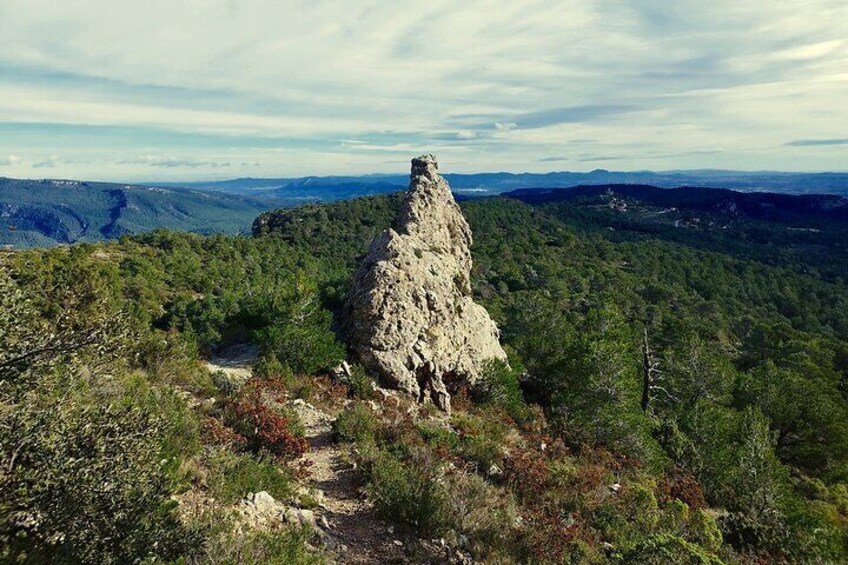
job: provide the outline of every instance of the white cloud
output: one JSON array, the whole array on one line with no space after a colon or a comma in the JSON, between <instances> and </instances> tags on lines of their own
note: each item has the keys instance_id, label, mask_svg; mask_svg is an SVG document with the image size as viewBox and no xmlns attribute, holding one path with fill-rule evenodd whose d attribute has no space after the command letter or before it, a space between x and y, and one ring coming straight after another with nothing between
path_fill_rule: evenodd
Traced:
<instances>
[{"instance_id":1,"label":"white cloud","mask_svg":"<svg viewBox=\"0 0 848 565\"><path fill-rule=\"evenodd\" d=\"M435 151L465 170L545 170L544 156L572 156L571 140L596 139L585 157L574 154L574 159L619 156L617 167L845 168L845 146L786 146L793 139L844 139L848 123L848 4L841 0L770 1L622 0L432 1L428 2L359 0L342 3L307 0L149 0L145 2L4 0L0 8L0 70L0 127L29 123L0 138L0 154L52 155L14 163L16 174L40 163L52 163L65 174L88 177L144 175L156 168L164 178L182 169L195 176L220 175L212 163L232 163L229 173L264 174L342 173L379 169L373 153ZM136 129L92 138L87 130L57 134L36 124L62 124L66 127L104 126ZM135 155L176 155L173 161L203 165L174 167L128 162L127 149ZM230 145L174 136L168 141L167 131L232 138ZM138 129L159 132L140 136Z\"/></svg>"}]
</instances>

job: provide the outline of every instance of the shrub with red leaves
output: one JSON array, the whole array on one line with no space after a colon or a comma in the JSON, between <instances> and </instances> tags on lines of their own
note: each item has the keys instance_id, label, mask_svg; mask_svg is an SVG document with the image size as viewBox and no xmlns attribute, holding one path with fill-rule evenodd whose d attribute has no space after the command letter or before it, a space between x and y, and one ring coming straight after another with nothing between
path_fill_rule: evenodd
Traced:
<instances>
[{"instance_id":1,"label":"shrub with red leaves","mask_svg":"<svg viewBox=\"0 0 848 565\"><path fill-rule=\"evenodd\" d=\"M658 485L657 489L658 499L661 504L667 504L677 499L687 504L691 509L706 508L707 505L703 491L696 478L690 473L677 465L667 472Z\"/></svg>"},{"instance_id":2,"label":"shrub with red leaves","mask_svg":"<svg viewBox=\"0 0 848 565\"><path fill-rule=\"evenodd\" d=\"M265 402L262 387L255 387L229 403L225 412L225 421L239 434L246 439L246 448L254 452L267 451L278 457L289 460L298 458L309 449L308 441L294 433L292 423L289 418L279 412Z\"/></svg>"},{"instance_id":3,"label":"shrub with red leaves","mask_svg":"<svg viewBox=\"0 0 848 565\"><path fill-rule=\"evenodd\" d=\"M218 418L208 417L203 421L202 432L205 443L217 445L240 447L244 446L247 442L245 438L228 427L223 424Z\"/></svg>"},{"instance_id":4,"label":"shrub with red leaves","mask_svg":"<svg viewBox=\"0 0 848 565\"><path fill-rule=\"evenodd\" d=\"M540 452L526 450L515 450L505 461L505 475L508 483L517 494L526 500L531 500L542 495L547 488L550 478L550 470L547 460Z\"/></svg>"},{"instance_id":5,"label":"shrub with red leaves","mask_svg":"<svg viewBox=\"0 0 848 565\"><path fill-rule=\"evenodd\" d=\"M609 470L604 466L592 463L585 463L577 467L574 481L574 485L577 490L582 493L588 493L597 489L606 483L609 476Z\"/></svg>"},{"instance_id":6,"label":"shrub with red leaves","mask_svg":"<svg viewBox=\"0 0 848 565\"><path fill-rule=\"evenodd\" d=\"M457 386L455 391L451 395L451 403L452 409L462 412L466 412L470 411L472 406L470 386L464 383Z\"/></svg>"},{"instance_id":7,"label":"shrub with red leaves","mask_svg":"<svg viewBox=\"0 0 848 565\"><path fill-rule=\"evenodd\" d=\"M597 535L585 525L582 517L578 512L564 517L547 509L533 509L526 518L522 528L524 544L533 562L544 563L559 563L568 562L576 541L582 541L591 546L597 545L598 541Z\"/></svg>"}]
</instances>

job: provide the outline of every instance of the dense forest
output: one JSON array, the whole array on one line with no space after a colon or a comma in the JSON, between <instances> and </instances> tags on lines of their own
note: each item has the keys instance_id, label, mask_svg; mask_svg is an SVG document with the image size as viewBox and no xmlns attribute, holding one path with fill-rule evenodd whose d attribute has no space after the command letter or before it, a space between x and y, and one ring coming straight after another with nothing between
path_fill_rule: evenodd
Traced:
<instances>
[{"instance_id":1,"label":"dense forest","mask_svg":"<svg viewBox=\"0 0 848 565\"><path fill-rule=\"evenodd\" d=\"M307 448L296 413L267 398L282 394L336 407L335 438L348 449L364 491L385 520L420 540L439 539L482 563L839 563L848 560L848 265L843 242L827 233L791 231L776 221L737 219L729 229L710 228L710 219L660 217L632 202L626 213L599 200L529 204L501 197L461 202L474 234L473 294L498 323L511 363L492 366L483 383L453 390L455 411L448 420L429 409L370 408L376 390L359 366L341 377L331 371L346 356L335 318L354 270L373 237L392 223L401 197L389 195L267 213L255 221L253 237L209 236L160 231L103 243L4 253L0 282L0 562L312 563L330 558L308 529L244 533L225 510L260 489L282 499L292 495L309 470L297 464ZM228 345L250 341L260 346L253 379L240 388L209 372L200 360ZM196 491L217 502L188 517L178 502ZM407 559L438 562L422 544Z\"/></svg>"}]
</instances>

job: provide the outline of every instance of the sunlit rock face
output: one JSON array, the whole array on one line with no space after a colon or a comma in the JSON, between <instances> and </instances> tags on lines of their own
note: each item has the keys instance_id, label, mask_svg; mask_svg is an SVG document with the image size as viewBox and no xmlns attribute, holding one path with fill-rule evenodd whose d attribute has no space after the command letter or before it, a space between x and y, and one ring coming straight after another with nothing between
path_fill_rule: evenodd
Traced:
<instances>
[{"instance_id":1,"label":"sunlit rock face","mask_svg":"<svg viewBox=\"0 0 848 565\"><path fill-rule=\"evenodd\" d=\"M476 382L489 359L506 360L506 355L499 343L499 331L485 309L472 300L470 282L472 237L470 228L454 199L447 183L439 174L435 156L426 155L413 159L410 184L396 222L396 229L388 229L375 239L355 276L345 309L345 321L350 346L368 369L379 374L386 384L407 392L422 401L429 399L442 409L450 411L450 398L446 384L453 382Z\"/></svg>"}]
</instances>

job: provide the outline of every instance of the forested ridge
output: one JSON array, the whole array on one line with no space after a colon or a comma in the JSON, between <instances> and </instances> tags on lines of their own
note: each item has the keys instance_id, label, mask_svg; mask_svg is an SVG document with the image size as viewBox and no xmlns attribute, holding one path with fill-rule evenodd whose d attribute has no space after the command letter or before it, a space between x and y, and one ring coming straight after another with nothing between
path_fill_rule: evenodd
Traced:
<instances>
[{"instance_id":1,"label":"forested ridge","mask_svg":"<svg viewBox=\"0 0 848 565\"><path fill-rule=\"evenodd\" d=\"M1 462L0 559L15 562L131 562L154 558L170 562L314 562L328 558L309 532L294 527L275 533L240 534L223 509L262 489L283 500L309 472L296 464L306 449L296 414L270 397L299 397L337 411L335 438L349 448L363 489L385 521L421 540L438 539L479 562L658 563L839 563L848 559L848 266L840 225L823 225L820 232L790 231L782 223L738 218L725 230L722 217L658 214L650 206L631 201L626 215L600 201L528 204L504 198L464 201L461 207L473 230L473 292L499 325L511 365L493 365L483 384L454 390L455 412L447 422L423 408L410 412L393 405L374 410L371 377L355 366L350 376L330 375L346 353L335 319L355 268L373 238L392 222L401 198L389 195L267 213L255 221L253 237L209 236L160 231L111 242L4 254L0 294ZM249 341L261 348L252 379L239 389L207 371L199 360L229 344ZM208 512L186 517L177 501L188 492L212 498ZM438 562L424 544L408 560Z\"/></svg>"}]
</instances>

